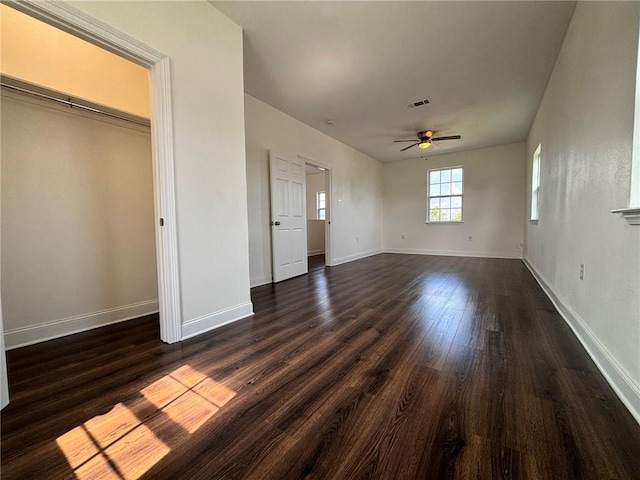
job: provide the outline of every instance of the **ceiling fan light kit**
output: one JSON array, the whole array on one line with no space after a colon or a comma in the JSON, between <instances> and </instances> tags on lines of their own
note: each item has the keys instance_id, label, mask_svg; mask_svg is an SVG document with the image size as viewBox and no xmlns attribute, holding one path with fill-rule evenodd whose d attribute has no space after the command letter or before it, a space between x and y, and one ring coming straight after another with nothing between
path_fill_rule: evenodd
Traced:
<instances>
[{"instance_id":1,"label":"ceiling fan light kit","mask_svg":"<svg viewBox=\"0 0 640 480\"><path fill-rule=\"evenodd\" d=\"M409 149L417 145L420 149L424 150L428 148L432 145L432 141L454 140L461 139L460 135L447 136L439 137L433 137L434 132L430 130L425 131L417 133L418 141L414 140L395 140L394 143L403 142L414 142L413 144L400 150L401 152Z\"/></svg>"}]
</instances>

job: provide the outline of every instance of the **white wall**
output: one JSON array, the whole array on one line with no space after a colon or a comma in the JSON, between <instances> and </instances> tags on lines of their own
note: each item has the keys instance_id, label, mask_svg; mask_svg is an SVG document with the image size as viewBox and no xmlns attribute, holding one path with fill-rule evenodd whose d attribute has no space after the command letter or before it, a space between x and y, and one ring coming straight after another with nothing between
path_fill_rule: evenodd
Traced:
<instances>
[{"instance_id":1,"label":"white wall","mask_svg":"<svg viewBox=\"0 0 640 480\"><path fill-rule=\"evenodd\" d=\"M441 155L384 164L384 250L390 252L520 258L521 252L517 245L523 243L523 228L525 177L525 143L508 145ZM463 224L426 224L427 202L427 170L451 166L464 166Z\"/></svg>"},{"instance_id":2,"label":"white wall","mask_svg":"<svg viewBox=\"0 0 640 480\"><path fill-rule=\"evenodd\" d=\"M184 2L72 2L73 6L168 56L171 63L171 86L174 139L181 304L183 321L183 336L189 336L252 313L249 284L247 201L244 132L244 111L242 41L242 29L205 1Z\"/></svg>"},{"instance_id":3,"label":"white wall","mask_svg":"<svg viewBox=\"0 0 640 480\"><path fill-rule=\"evenodd\" d=\"M630 185L636 65L638 39L639 3L584 2L578 4L531 131L528 142L529 172L533 150L542 143L540 216L537 224L526 222L526 259L554 297L561 310L597 362L640 421L640 227L630 225L619 215L610 213L610 209L628 207ZM579 278L580 263L585 263L585 276L583 282Z\"/></svg>"},{"instance_id":4,"label":"white wall","mask_svg":"<svg viewBox=\"0 0 640 480\"><path fill-rule=\"evenodd\" d=\"M157 311L157 280L154 231L153 190L150 129L19 94L3 92L1 113L2 195L2 295L6 344L8 348L35 342L116 321Z\"/></svg>"},{"instance_id":5,"label":"white wall","mask_svg":"<svg viewBox=\"0 0 640 480\"><path fill-rule=\"evenodd\" d=\"M250 96L245 94L245 114L249 216L249 248L251 279L252 285L271 282L271 243L270 236L268 150L272 149L294 157L301 155L306 158L332 167L331 227L333 231L333 256L334 264L345 262L380 252L382 245L382 167L381 163L339 142Z\"/></svg>"}]
</instances>

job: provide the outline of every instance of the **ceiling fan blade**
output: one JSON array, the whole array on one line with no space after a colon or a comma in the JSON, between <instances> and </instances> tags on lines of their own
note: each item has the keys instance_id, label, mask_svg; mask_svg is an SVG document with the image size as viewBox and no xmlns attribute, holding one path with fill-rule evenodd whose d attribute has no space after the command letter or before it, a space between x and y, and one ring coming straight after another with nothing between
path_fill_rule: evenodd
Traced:
<instances>
[{"instance_id":1,"label":"ceiling fan blade","mask_svg":"<svg viewBox=\"0 0 640 480\"><path fill-rule=\"evenodd\" d=\"M410 139L412 140L396 140L392 143L405 142L413 142L417 141L414 139Z\"/></svg>"},{"instance_id":2,"label":"ceiling fan blade","mask_svg":"<svg viewBox=\"0 0 640 480\"><path fill-rule=\"evenodd\" d=\"M452 140L461 139L461 136L459 135L455 135L451 136L437 137L430 139L433 141Z\"/></svg>"},{"instance_id":3,"label":"ceiling fan blade","mask_svg":"<svg viewBox=\"0 0 640 480\"><path fill-rule=\"evenodd\" d=\"M419 145L420 142L417 142L413 144L400 150L401 152L413 147L417 145Z\"/></svg>"}]
</instances>

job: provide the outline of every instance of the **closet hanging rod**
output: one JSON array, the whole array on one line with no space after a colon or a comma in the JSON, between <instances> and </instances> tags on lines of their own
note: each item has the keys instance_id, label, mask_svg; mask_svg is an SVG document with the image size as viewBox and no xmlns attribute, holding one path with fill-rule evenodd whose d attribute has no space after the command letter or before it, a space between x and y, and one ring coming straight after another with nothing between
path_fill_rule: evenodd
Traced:
<instances>
[{"instance_id":1,"label":"closet hanging rod","mask_svg":"<svg viewBox=\"0 0 640 480\"><path fill-rule=\"evenodd\" d=\"M11 79L7 82L7 77L3 76L0 82L0 86L8 89L47 100L54 101L61 104L69 106L71 108L76 108L98 114L147 127L150 127L150 121L138 116L126 114L124 115L102 109L79 103L72 101L71 97L62 98L63 94L58 97L33 89L28 88L28 83ZM40 87L36 87L40 90L47 90ZM20 86L13 83L20 83Z\"/></svg>"}]
</instances>

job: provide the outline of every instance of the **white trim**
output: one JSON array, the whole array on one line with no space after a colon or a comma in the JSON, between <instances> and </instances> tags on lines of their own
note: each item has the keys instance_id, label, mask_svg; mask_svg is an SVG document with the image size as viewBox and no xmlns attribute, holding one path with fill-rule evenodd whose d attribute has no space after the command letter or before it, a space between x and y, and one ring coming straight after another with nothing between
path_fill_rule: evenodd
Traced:
<instances>
[{"instance_id":1,"label":"white trim","mask_svg":"<svg viewBox=\"0 0 640 480\"><path fill-rule=\"evenodd\" d=\"M382 249L375 249L350 255L334 259L332 266L336 266L358 260L364 258L376 255L383 253Z\"/></svg>"},{"instance_id":2,"label":"white trim","mask_svg":"<svg viewBox=\"0 0 640 480\"><path fill-rule=\"evenodd\" d=\"M151 120L153 148L154 200L156 219L155 223L159 300L160 298L160 337L164 342L173 343L180 340L182 319L179 276L175 177L170 83L170 69L169 60L166 56L151 67L150 83L152 96L151 101L152 116ZM160 226L159 219L164 218L164 226Z\"/></svg>"},{"instance_id":3,"label":"white trim","mask_svg":"<svg viewBox=\"0 0 640 480\"><path fill-rule=\"evenodd\" d=\"M270 276L255 277L250 279L250 288L252 288L268 284L273 283L273 277L269 275Z\"/></svg>"},{"instance_id":4,"label":"white trim","mask_svg":"<svg viewBox=\"0 0 640 480\"><path fill-rule=\"evenodd\" d=\"M611 387L636 420L640 425L640 386L635 382L624 368L598 339L588 326L564 299L557 294L547 280L527 259L523 257L523 261L543 290L550 299L562 317L572 330Z\"/></svg>"},{"instance_id":5,"label":"white trim","mask_svg":"<svg viewBox=\"0 0 640 480\"><path fill-rule=\"evenodd\" d=\"M631 208L624 208L611 210L611 213L621 213L630 225L640 225L640 207L633 207L635 208L629 207Z\"/></svg>"},{"instance_id":6,"label":"white trim","mask_svg":"<svg viewBox=\"0 0 640 480\"><path fill-rule=\"evenodd\" d=\"M150 68L150 83L152 116L151 123L153 149L154 206L156 218L155 226L159 300L160 310L160 335L162 340L168 343L178 342L181 337L181 313L177 235L175 178L172 123L170 70L168 57L63 2L34 0L5 0L6 4L24 13L63 30L131 61ZM164 227L159 226L160 217L164 220Z\"/></svg>"},{"instance_id":7,"label":"white trim","mask_svg":"<svg viewBox=\"0 0 640 480\"><path fill-rule=\"evenodd\" d=\"M4 331L5 346L7 350L25 346L89 330L159 312L158 311L158 299L127 305L45 322L40 324L6 330Z\"/></svg>"},{"instance_id":8,"label":"white trim","mask_svg":"<svg viewBox=\"0 0 640 480\"><path fill-rule=\"evenodd\" d=\"M325 249L320 249L316 250L308 250L307 255L308 257L313 256L320 255L325 253Z\"/></svg>"},{"instance_id":9,"label":"white trim","mask_svg":"<svg viewBox=\"0 0 640 480\"><path fill-rule=\"evenodd\" d=\"M254 315L252 302L247 302L242 304L196 318L184 323L182 327L182 341L211 330L247 317Z\"/></svg>"},{"instance_id":10,"label":"white trim","mask_svg":"<svg viewBox=\"0 0 640 480\"><path fill-rule=\"evenodd\" d=\"M522 253L500 252L464 251L442 250L421 249L399 248L384 248L384 253L408 254L425 255L445 256L468 257L491 258L514 259L522 259Z\"/></svg>"}]
</instances>

